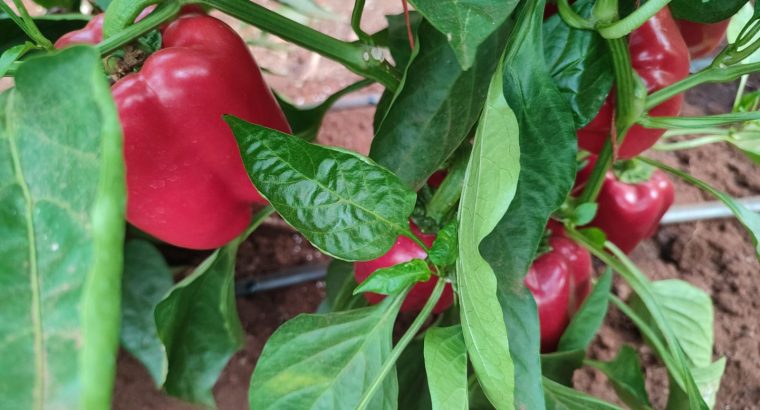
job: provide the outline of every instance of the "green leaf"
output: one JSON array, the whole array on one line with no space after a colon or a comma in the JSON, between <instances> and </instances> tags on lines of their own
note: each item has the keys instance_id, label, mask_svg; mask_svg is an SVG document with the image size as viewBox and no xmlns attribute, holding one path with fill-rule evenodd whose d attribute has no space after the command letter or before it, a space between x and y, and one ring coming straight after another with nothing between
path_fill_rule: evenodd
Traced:
<instances>
[{"instance_id":1,"label":"green leaf","mask_svg":"<svg viewBox=\"0 0 760 410\"><path fill-rule=\"evenodd\" d=\"M702 396L705 401L710 408L714 408L722 377L725 370L726 358L722 358L708 366L699 368L691 368L692 374ZM680 388L673 388L669 390L668 404L666 408L669 410L676 410L682 407L684 402L689 400Z\"/></svg>"},{"instance_id":2,"label":"green leaf","mask_svg":"<svg viewBox=\"0 0 760 410\"><path fill-rule=\"evenodd\" d=\"M590 294L581 306L579 310L572 318L569 324L560 339L558 347L558 351L586 350L595 336L602 324L607 313L609 302L609 294L611 290L613 275L612 270L607 269L603 275L598 280Z\"/></svg>"},{"instance_id":3,"label":"green leaf","mask_svg":"<svg viewBox=\"0 0 760 410\"><path fill-rule=\"evenodd\" d=\"M222 248L216 250L190 275L173 287L155 309L155 318L159 336L166 350L169 367L164 387L167 393L191 402L213 407L214 401L211 389L231 356L244 345L244 332L237 313L234 292L235 257L241 239L238 238Z\"/></svg>"},{"instance_id":4,"label":"green leaf","mask_svg":"<svg viewBox=\"0 0 760 410\"><path fill-rule=\"evenodd\" d=\"M567 25L557 13L545 21L543 27L543 45L547 63L552 77L563 95L569 103L574 115L576 128L580 128L586 125L596 116L611 90L614 78L613 68L608 47L605 41L596 31L575 29ZM585 18L590 17L594 2L589 0L584 0L573 3L573 9Z\"/></svg>"},{"instance_id":5,"label":"green leaf","mask_svg":"<svg viewBox=\"0 0 760 410\"><path fill-rule=\"evenodd\" d=\"M33 43L27 42L26 43L14 46L4 51L0 57L0 79L5 75L12 64L22 56L35 47Z\"/></svg>"},{"instance_id":6,"label":"green leaf","mask_svg":"<svg viewBox=\"0 0 760 410\"><path fill-rule=\"evenodd\" d=\"M457 286L461 306L460 313L464 337L473 367L485 394L497 409L514 408L514 369L510 356L506 325L497 296L497 280L492 268L481 255L478 247L481 242L494 228L506 211L514 195L520 170L517 120L503 97L501 76L498 72L493 77L484 109L475 136L475 141L467 169L459 209L459 255L456 272Z\"/></svg>"},{"instance_id":7,"label":"green leaf","mask_svg":"<svg viewBox=\"0 0 760 410\"><path fill-rule=\"evenodd\" d=\"M760 258L760 243L758 239L760 236L760 215L751 211L728 195L716 189L704 182L682 171L659 162L648 158L640 158L641 160L659 168L705 191L724 203L736 216L739 221L747 230L750 235L757 257Z\"/></svg>"},{"instance_id":8,"label":"green leaf","mask_svg":"<svg viewBox=\"0 0 760 410\"><path fill-rule=\"evenodd\" d=\"M405 410L430 410L432 406L425 369L423 340L414 339L401 354L396 364L399 389L398 409Z\"/></svg>"},{"instance_id":9,"label":"green leaf","mask_svg":"<svg viewBox=\"0 0 760 410\"><path fill-rule=\"evenodd\" d=\"M317 309L317 313L321 313L336 312L365 306L368 304L362 295L354 295L353 292L357 285L354 275L354 267L352 263L343 261L337 259L333 259L328 266L325 282L326 297Z\"/></svg>"},{"instance_id":10,"label":"green leaf","mask_svg":"<svg viewBox=\"0 0 760 410\"><path fill-rule=\"evenodd\" d=\"M149 242L142 240L130 240L125 247L125 253L124 274L122 284L122 314L120 338L122 346L143 364L148 370L156 385L161 387L166 379L168 368L166 352L158 334L154 313L155 308L174 284L171 272L161 253Z\"/></svg>"},{"instance_id":11,"label":"green leaf","mask_svg":"<svg viewBox=\"0 0 760 410\"><path fill-rule=\"evenodd\" d=\"M404 14L386 16L388 23L388 32L387 37L388 47L395 63L397 67L406 67L412 59L413 51L409 43L406 23ZM422 21L422 17L419 12L411 11L409 16L410 23L414 37L419 32L419 28Z\"/></svg>"},{"instance_id":12,"label":"green leaf","mask_svg":"<svg viewBox=\"0 0 760 410\"><path fill-rule=\"evenodd\" d=\"M35 16L34 20L41 33L53 42L64 34L84 27L90 17L79 14L53 14L55 15ZM7 14L0 13L0 53L14 46L26 43L28 41L28 37L10 18Z\"/></svg>"},{"instance_id":13,"label":"green leaf","mask_svg":"<svg viewBox=\"0 0 760 410\"><path fill-rule=\"evenodd\" d=\"M430 279L432 273L428 265L424 260L418 259L412 259L412 260L385 268L378 269L374 272L353 291L354 295L366 292L372 292L387 295L395 295L400 293L409 287L419 282L424 282Z\"/></svg>"},{"instance_id":14,"label":"green leaf","mask_svg":"<svg viewBox=\"0 0 760 410\"><path fill-rule=\"evenodd\" d=\"M408 231L408 219L414 208L416 195L402 184L394 174L362 156L345 150L315 145L274 130L248 123L235 117L224 116L238 141L249 176L259 191L288 223L300 232L321 251L337 258L349 261L374 259L386 253L397 240L398 235Z\"/></svg>"},{"instance_id":15,"label":"green leaf","mask_svg":"<svg viewBox=\"0 0 760 410\"><path fill-rule=\"evenodd\" d=\"M605 374L611 383L614 389L622 401L633 410L648 410L652 408L645 386L645 381L640 361L635 350L631 346L624 345L620 350L614 360L608 363L604 362L591 361L591 365L600 370Z\"/></svg>"},{"instance_id":16,"label":"green leaf","mask_svg":"<svg viewBox=\"0 0 760 410\"><path fill-rule=\"evenodd\" d=\"M429 259L437 266L442 267L453 265L456 261L458 254L458 242L457 221L453 220L439 230L435 240L428 254Z\"/></svg>"},{"instance_id":17,"label":"green leaf","mask_svg":"<svg viewBox=\"0 0 760 410\"><path fill-rule=\"evenodd\" d=\"M545 408L544 393L541 382L542 375L540 353L540 326L537 308L534 298L522 281L513 285L517 287L511 287L511 282L498 275L498 297L503 311L503 315L508 331L509 347L515 370L515 408L535 409Z\"/></svg>"},{"instance_id":18,"label":"green leaf","mask_svg":"<svg viewBox=\"0 0 760 410\"><path fill-rule=\"evenodd\" d=\"M519 7L517 28L510 38L504 72L504 95L517 116L520 132L520 173L517 191L508 211L497 227L483 245L484 255L501 277L509 282L506 286L516 288L522 280L537 252L549 216L563 204L575 180L577 143L571 110L549 75L542 51L541 28L543 17L544 0L525 0Z\"/></svg>"},{"instance_id":19,"label":"green leaf","mask_svg":"<svg viewBox=\"0 0 760 410\"><path fill-rule=\"evenodd\" d=\"M324 118L326 114L336 101L346 95L359 90L372 84L371 80L361 80L342 89L331 95L321 103L315 106L308 108L299 108L285 98L275 93L278 102L287 119L293 134L307 141L312 141L316 139L318 133Z\"/></svg>"},{"instance_id":20,"label":"green leaf","mask_svg":"<svg viewBox=\"0 0 760 410\"><path fill-rule=\"evenodd\" d=\"M249 395L251 410L282 409L355 409L369 385L377 376L391 352L393 326L404 295L387 298L379 304L372 307L328 314L302 314L282 325L270 338L264 348L252 377ZM370 409L393 409L397 401L398 389L396 375L393 371L384 381L381 389L370 404Z\"/></svg>"},{"instance_id":21,"label":"green leaf","mask_svg":"<svg viewBox=\"0 0 760 410\"><path fill-rule=\"evenodd\" d=\"M98 54L93 47L79 46L26 61L17 71L14 88L0 95L0 274L0 402L20 409L43 408L108 408L111 400L118 344L120 293L123 253L125 190L121 132L117 114Z\"/></svg>"},{"instance_id":22,"label":"green leaf","mask_svg":"<svg viewBox=\"0 0 760 410\"><path fill-rule=\"evenodd\" d=\"M543 382L546 399L546 410L622 410L622 408L585 394L555 382L547 378L543 378Z\"/></svg>"},{"instance_id":23,"label":"green leaf","mask_svg":"<svg viewBox=\"0 0 760 410\"><path fill-rule=\"evenodd\" d=\"M468 404L467 353L462 331L461 325L444 328L436 327L430 329L426 332L424 340L424 357L429 389L432 401L432 409L436 410L461 409L468 409Z\"/></svg>"},{"instance_id":24,"label":"green leaf","mask_svg":"<svg viewBox=\"0 0 760 410\"><path fill-rule=\"evenodd\" d=\"M573 383L572 380L575 370L579 369L584 365L585 351L580 349L569 351L555 352L541 355L541 367L544 377L548 378L558 383L571 387Z\"/></svg>"},{"instance_id":25,"label":"green leaf","mask_svg":"<svg viewBox=\"0 0 760 410\"><path fill-rule=\"evenodd\" d=\"M549 75L542 50L541 28L543 17L544 1L526 0L519 7L518 19L508 45L504 75L504 95L517 116L520 132L520 175L516 193L508 211L494 231L481 245L483 255L497 274L499 297L508 329L510 348L515 365L515 392L517 405L528 408L542 408L544 402L539 367L538 319L534 301L523 283L523 279L537 252L548 218L565 200L575 179L577 139L571 110Z\"/></svg>"},{"instance_id":26,"label":"green leaf","mask_svg":"<svg viewBox=\"0 0 760 410\"><path fill-rule=\"evenodd\" d=\"M467 70L472 67L476 60L479 46L487 41L490 36L502 25L511 14L519 0L503 0L499 1L487 0L410 0L416 10L424 16L427 21L446 37L462 69Z\"/></svg>"},{"instance_id":27,"label":"green leaf","mask_svg":"<svg viewBox=\"0 0 760 410\"><path fill-rule=\"evenodd\" d=\"M428 178L464 141L480 115L488 90L488 81L495 69L503 46L503 30L498 30L479 48L475 64L468 71L463 71L457 62L456 57L445 36L436 31L429 23L422 21L419 30L417 51L406 71L400 88L378 128L370 149L370 157L396 174L406 184L416 190L423 186Z\"/></svg>"},{"instance_id":28,"label":"green leaf","mask_svg":"<svg viewBox=\"0 0 760 410\"><path fill-rule=\"evenodd\" d=\"M674 18L687 20L702 23L715 23L729 18L735 14L748 0L673 0L669 5Z\"/></svg>"}]
</instances>

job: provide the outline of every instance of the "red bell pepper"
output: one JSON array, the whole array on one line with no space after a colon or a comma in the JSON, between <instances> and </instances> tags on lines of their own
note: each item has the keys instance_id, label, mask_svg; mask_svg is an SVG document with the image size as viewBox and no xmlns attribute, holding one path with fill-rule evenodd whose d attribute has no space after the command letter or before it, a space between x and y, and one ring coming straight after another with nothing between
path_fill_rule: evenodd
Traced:
<instances>
[{"instance_id":1,"label":"red bell pepper","mask_svg":"<svg viewBox=\"0 0 760 410\"><path fill-rule=\"evenodd\" d=\"M354 263L354 269L355 277L358 283L362 282L378 269L390 267L397 264L407 262L413 259L427 259L427 253L413 240L404 236L399 236L392 248L384 255L374 260ZM401 307L401 312L420 311L428 300L439 278L435 276L425 282L416 284L409 292ZM449 308L453 301L453 292L450 284L447 284L440 299L434 308L432 313L439 313ZM426 246L431 247L435 239L435 235L422 233L414 224L410 224L412 231ZM374 304L378 303L384 299L383 295L368 292L363 294L369 303Z\"/></svg>"},{"instance_id":2,"label":"red bell pepper","mask_svg":"<svg viewBox=\"0 0 760 410\"><path fill-rule=\"evenodd\" d=\"M629 47L633 67L645 82L649 93L659 90L688 76L690 63L688 49L668 8L664 8L629 36ZM586 126L578 131L578 141L580 147L593 153L598 154L611 134L615 102L614 91L606 100L597 116ZM665 131L658 129L646 129L635 124L628 132L621 146L618 147L617 157L625 159L634 157L654 145ZM680 113L683 97L679 95L664 102L650 111L649 116L676 116Z\"/></svg>"},{"instance_id":3,"label":"red bell pepper","mask_svg":"<svg viewBox=\"0 0 760 410\"><path fill-rule=\"evenodd\" d=\"M251 183L244 166L234 137L222 118L223 114L232 114L251 122L290 133L288 124L245 43L234 30L218 19L190 10L185 10L182 16L162 28L162 49L148 57L139 72L128 75L115 83L112 89L123 129L128 198L127 205L127 220L141 230L171 244L192 249L209 249L221 246L243 232L250 222L254 205L266 203ZM102 16L96 16L83 30L65 35L55 45L61 47L75 43L96 43L102 39Z\"/></svg>"},{"instance_id":4,"label":"red bell pepper","mask_svg":"<svg viewBox=\"0 0 760 410\"><path fill-rule=\"evenodd\" d=\"M662 171L654 170L649 178L641 182L629 183L622 182L612 170L606 175L601 190L597 199L598 207L597 213L594 219L589 225L600 229L605 232L607 239L626 253L630 253L640 242L654 235L663 216L674 202L674 187L672 182ZM590 163L579 173L574 192L578 192L590 174L596 160L592 157Z\"/></svg>"},{"instance_id":5,"label":"red bell pepper","mask_svg":"<svg viewBox=\"0 0 760 410\"><path fill-rule=\"evenodd\" d=\"M524 279L525 284L531 292L537 304L540 324L541 344L541 351L545 353L556 350L559 340L570 321L590 292L592 267L590 254L583 248L569 239L563 236L563 232L558 224L550 224L552 233L548 241L551 250L538 257L533 263Z\"/></svg>"},{"instance_id":6,"label":"red bell pepper","mask_svg":"<svg viewBox=\"0 0 760 410\"><path fill-rule=\"evenodd\" d=\"M677 19L676 22L683 37L688 47L691 58L696 59L708 56L711 53L720 45L725 37L730 20L726 20L719 22L710 24L706 24Z\"/></svg>"}]
</instances>

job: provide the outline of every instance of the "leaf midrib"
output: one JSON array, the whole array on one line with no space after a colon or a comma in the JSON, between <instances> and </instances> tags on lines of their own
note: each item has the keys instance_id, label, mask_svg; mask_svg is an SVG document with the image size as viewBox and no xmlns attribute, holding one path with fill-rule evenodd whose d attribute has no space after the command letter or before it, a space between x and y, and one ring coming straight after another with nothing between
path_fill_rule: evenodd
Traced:
<instances>
[{"instance_id":1,"label":"leaf midrib","mask_svg":"<svg viewBox=\"0 0 760 410\"><path fill-rule=\"evenodd\" d=\"M43 334L40 277L39 269L37 265L36 238L33 221L33 201L29 187L25 179L18 149L16 143L16 135L11 131L13 127L11 123L13 116L6 115L7 122L6 129L9 150L17 183L21 189L25 204L25 215L27 231L27 239L29 243L29 269L31 296L31 315L34 338L35 364L36 369L34 386L36 393L33 397L33 409L42 409L44 401L45 383L45 359L44 361L45 351ZM16 94L11 92L5 110L11 107Z\"/></svg>"}]
</instances>

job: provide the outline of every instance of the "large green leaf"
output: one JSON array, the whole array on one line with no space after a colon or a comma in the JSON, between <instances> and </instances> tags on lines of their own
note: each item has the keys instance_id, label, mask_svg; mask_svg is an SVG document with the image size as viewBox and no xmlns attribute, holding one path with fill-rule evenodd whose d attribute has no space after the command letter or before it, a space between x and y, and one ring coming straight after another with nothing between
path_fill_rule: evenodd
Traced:
<instances>
[{"instance_id":1,"label":"large green leaf","mask_svg":"<svg viewBox=\"0 0 760 410\"><path fill-rule=\"evenodd\" d=\"M404 295L398 297L389 297L376 306L354 310L325 314L302 314L282 325L269 339L260 357L252 377L249 394L250 408L254 410L279 409L324 409L328 410L355 409L372 382L377 376L391 352L393 326ZM375 409L394 409L398 398L398 389L396 375L393 371L383 382L383 386L373 398L368 408Z\"/></svg>"},{"instance_id":2,"label":"large green leaf","mask_svg":"<svg viewBox=\"0 0 760 410\"><path fill-rule=\"evenodd\" d=\"M502 277L497 275L498 285L498 297L503 311L503 315L508 331L509 347L515 370L515 400L516 408L544 408L544 394L541 382L542 371L540 353L540 326L537 308L534 298L522 281L510 287L511 283Z\"/></svg>"},{"instance_id":3,"label":"large green leaf","mask_svg":"<svg viewBox=\"0 0 760 410\"><path fill-rule=\"evenodd\" d=\"M78 46L46 56L32 59L20 66L15 78L16 87L0 95L0 259L0 390L0 403L11 409L58 408L108 408L112 392L119 327L120 292L123 252L125 189L120 125L98 54L92 47Z\"/></svg>"},{"instance_id":4,"label":"large green leaf","mask_svg":"<svg viewBox=\"0 0 760 410\"><path fill-rule=\"evenodd\" d=\"M425 335L424 346L425 365L433 409L450 410L468 408L467 354L461 326L457 325L445 328L434 327L428 330Z\"/></svg>"},{"instance_id":5,"label":"large green leaf","mask_svg":"<svg viewBox=\"0 0 760 410\"><path fill-rule=\"evenodd\" d=\"M141 362L146 367L157 386L162 386L166 378L168 367L166 352L159 338L154 315L155 308L174 284L170 269L160 252L149 242L141 240L130 240L125 247L125 255L124 272L122 286L122 314L120 338L122 346Z\"/></svg>"},{"instance_id":6,"label":"large green leaf","mask_svg":"<svg viewBox=\"0 0 760 410\"><path fill-rule=\"evenodd\" d=\"M416 195L402 184L395 175L361 155L340 149L318 146L271 129L252 124L228 115L226 119L237 139L243 155L243 160L253 183L283 218L287 222L299 231L313 244L325 253L343 260L370 260L383 255L395 242L399 234L409 231L408 219L414 208Z\"/></svg>"},{"instance_id":7,"label":"large green leaf","mask_svg":"<svg viewBox=\"0 0 760 410\"><path fill-rule=\"evenodd\" d=\"M463 71L457 62L456 57L445 36L438 32L428 23L424 21L420 25L416 52L407 68L400 88L378 128L370 152L370 157L399 176L403 182L414 189L422 187L427 179L463 142L479 117L488 89L488 82L497 64L503 48L503 30L498 30L479 47L475 63L468 71Z\"/></svg>"},{"instance_id":8,"label":"large green leaf","mask_svg":"<svg viewBox=\"0 0 760 410\"><path fill-rule=\"evenodd\" d=\"M610 362L600 362L592 361L592 366L602 371L607 377L618 395L624 403L634 410L651 410L652 407L645 386L645 381L640 361L635 350L628 345L622 347L615 358Z\"/></svg>"},{"instance_id":9,"label":"large green leaf","mask_svg":"<svg viewBox=\"0 0 760 410\"><path fill-rule=\"evenodd\" d=\"M36 16L34 20L41 33L53 42L66 33L82 28L88 21L89 17L78 14L53 14L55 15ZM30 39L5 13L0 13L0 53L16 45L23 44Z\"/></svg>"},{"instance_id":10,"label":"large green leaf","mask_svg":"<svg viewBox=\"0 0 760 410\"><path fill-rule=\"evenodd\" d=\"M546 410L623 410L619 407L605 402L601 400L555 382L545 377L543 383L546 396Z\"/></svg>"},{"instance_id":11,"label":"large green leaf","mask_svg":"<svg viewBox=\"0 0 760 410\"><path fill-rule=\"evenodd\" d=\"M460 303L460 314L464 337L473 367L485 394L497 409L514 408L514 369L510 356L506 325L497 295L497 281L493 270L480 253L478 247L481 242L494 228L506 211L514 195L520 170L519 165L520 152L517 122L503 96L501 76L497 72L492 79L484 109L475 136L475 141L465 176L459 211L459 256L456 267L457 286Z\"/></svg>"},{"instance_id":12,"label":"large green leaf","mask_svg":"<svg viewBox=\"0 0 760 410\"><path fill-rule=\"evenodd\" d=\"M547 70L542 51L541 33L543 0L526 0L521 5L516 30L510 39L504 72L504 95L517 117L520 129L520 178L516 194L506 215L485 243L484 252L495 270L513 282L521 281L536 253L546 224L551 213L561 205L567 196L575 180L577 142L570 108L553 82Z\"/></svg>"},{"instance_id":13,"label":"large green leaf","mask_svg":"<svg viewBox=\"0 0 760 410\"><path fill-rule=\"evenodd\" d=\"M550 214L562 204L572 186L575 176L577 145L571 109L551 79L544 60L541 33L544 1L524 0L518 8L518 21L509 41L504 70L504 95L517 117L520 129L520 174L516 194L507 213L490 236L480 245L484 256L497 274L500 292L499 297L507 322L513 359L516 364L516 401L530 408L540 408L543 404L539 367L538 319L533 300L523 283L523 278L534 258Z\"/></svg>"},{"instance_id":14,"label":"large green leaf","mask_svg":"<svg viewBox=\"0 0 760 410\"><path fill-rule=\"evenodd\" d=\"M543 28L543 43L546 60L552 76L562 94L569 102L575 118L576 128L580 128L586 125L596 116L607 97L613 84L614 74L609 49L604 39L596 31L575 29L567 25L557 13L545 21ZM583 17L590 17L594 2L590 0L584 0L573 3L573 8Z\"/></svg>"},{"instance_id":15,"label":"large green leaf","mask_svg":"<svg viewBox=\"0 0 760 410\"><path fill-rule=\"evenodd\" d=\"M447 38L462 69L467 70L473 66L477 57L478 47L486 41L505 21L511 14L519 0L410 0L417 10L440 32Z\"/></svg>"},{"instance_id":16,"label":"large green leaf","mask_svg":"<svg viewBox=\"0 0 760 410\"><path fill-rule=\"evenodd\" d=\"M580 309L572 318L569 324L560 339L558 347L558 351L567 351L579 349L586 350L595 336L602 324L607 313L609 302L609 296L611 289L613 276L612 272L609 268L599 279L595 285L591 293L583 303Z\"/></svg>"},{"instance_id":17,"label":"large green leaf","mask_svg":"<svg viewBox=\"0 0 760 410\"><path fill-rule=\"evenodd\" d=\"M159 336L165 348L168 359L168 372L164 386L167 393L191 402L214 406L214 400L211 389L231 356L244 345L244 332L237 313L234 292L235 258L242 236L212 253L195 271L172 288L155 309L155 319ZM258 214L253 226L259 224L269 212Z\"/></svg>"},{"instance_id":18,"label":"large green leaf","mask_svg":"<svg viewBox=\"0 0 760 410\"><path fill-rule=\"evenodd\" d=\"M672 0L669 5L674 17L702 23L715 23L729 18L735 14L748 0Z\"/></svg>"}]
</instances>

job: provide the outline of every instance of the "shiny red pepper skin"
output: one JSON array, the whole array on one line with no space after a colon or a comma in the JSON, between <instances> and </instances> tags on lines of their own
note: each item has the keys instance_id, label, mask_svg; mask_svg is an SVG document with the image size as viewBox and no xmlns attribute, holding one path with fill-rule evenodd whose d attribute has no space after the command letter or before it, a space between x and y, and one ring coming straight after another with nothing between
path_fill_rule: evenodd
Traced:
<instances>
[{"instance_id":1,"label":"shiny red pepper skin","mask_svg":"<svg viewBox=\"0 0 760 410\"><path fill-rule=\"evenodd\" d=\"M654 235L663 216L674 202L674 186L671 180L660 170L655 170L648 181L634 184L630 184L619 181L613 172L609 172L606 176L597 200L598 208L595 218L588 226L596 227L604 231L609 241L613 243L625 253L629 253L642 241ZM580 187L584 184L591 172L596 159L592 158L588 166L579 172L575 192L579 192Z\"/></svg>"},{"instance_id":2,"label":"shiny red pepper skin","mask_svg":"<svg viewBox=\"0 0 760 410\"><path fill-rule=\"evenodd\" d=\"M225 244L243 232L250 222L254 205L266 203L250 182L233 135L221 117L225 114L232 114L251 122L286 132L290 130L283 114L262 77L259 69L243 40L228 26L218 19L190 11L162 28L163 47L147 59L139 72L128 75L115 83L112 89L123 129L128 194L127 215L129 222L145 232L171 244L191 249L212 249ZM102 23L97 16L83 31L65 36L55 44L59 47L81 41L100 40Z\"/></svg>"},{"instance_id":3,"label":"shiny red pepper skin","mask_svg":"<svg viewBox=\"0 0 760 410\"><path fill-rule=\"evenodd\" d=\"M649 93L659 90L688 76L690 63L688 50L672 17L668 8L664 8L629 36L629 47L633 67L646 84ZM615 102L614 91L606 100L597 116L586 126L578 131L578 142L580 147L598 155L611 133ZM634 157L654 145L665 131L657 129L646 129L635 124L629 131L618 151L618 158L625 159ZM684 96L679 95L664 102L650 111L649 116L677 116L680 112Z\"/></svg>"},{"instance_id":4,"label":"shiny red pepper skin","mask_svg":"<svg viewBox=\"0 0 760 410\"><path fill-rule=\"evenodd\" d=\"M725 37L730 20L726 20L716 23L706 24L677 19L676 22L688 48L692 59L696 59L708 56L720 45Z\"/></svg>"},{"instance_id":5,"label":"shiny red pepper skin","mask_svg":"<svg viewBox=\"0 0 760 410\"><path fill-rule=\"evenodd\" d=\"M569 239L563 236L561 232L553 232L548 242L552 249L535 260L525 277L524 282L533 295L537 304L540 324L541 344L541 351L545 353L555 351L561 336L573 316L590 292L592 267L590 254L583 248Z\"/></svg>"},{"instance_id":6,"label":"shiny red pepper skin","mask_svg":"<svg viewBox=\"0 0 760 410\"><path fill-rule=\"evenodd\" d=\"M384 255L374 260L354 263L354 269L355 277L358 283L362 282L378 269L384 268L415 259L425 259L428 255L419 245L412 240L404 236L399 236L392 248ZM434 277L427 281L417 284L411 289L401 307L401 312L409 312L420 311L427 301L437 283L438 277ZM434 308L433 313L439 313L449 308L453 301L453 292L450 284L447 284L440 299ZM412 232L428 247L432 246L436 235L424 234L411 223ZM364 293L365 297L369 303L376 304L383 300L386 296L373 293Z\"/></svg>"}]
</instances>

